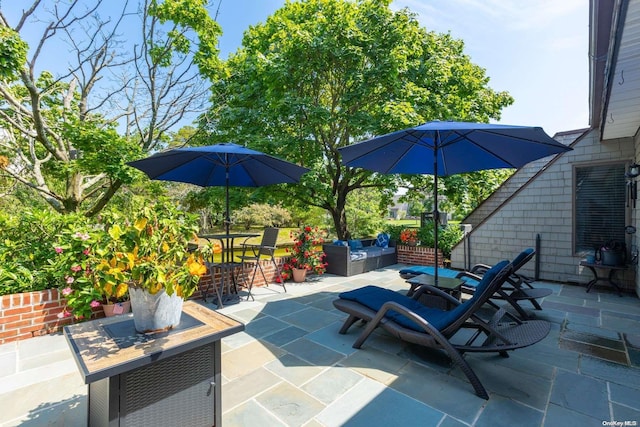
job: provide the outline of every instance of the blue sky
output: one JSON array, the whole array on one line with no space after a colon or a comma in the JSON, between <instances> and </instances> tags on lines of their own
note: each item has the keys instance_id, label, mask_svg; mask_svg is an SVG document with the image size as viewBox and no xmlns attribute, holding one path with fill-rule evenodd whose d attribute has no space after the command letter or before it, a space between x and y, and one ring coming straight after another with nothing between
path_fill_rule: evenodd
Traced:
<instances>
[{"instance_id":1,"label":"blue sky","mask_svg":"<svg viewBox=\"0 0 640 427\"><path fill-rule=\"evenodd\" d=\"M425 28L439 32L450 32L453 36L464 40L466 52L474 62L486 69L492 89L509 92L515 99L514 104L503 111L501 122L506 124L542 126L549 134L588 127L588 2L584 0L532 0L522 1L500 0L394 0L391 6L394 10L407 7L418 15L418 19ZM243 33L249 26L263 21L276 10L285 4L285 0L222 0L218 18L224 32L220 42L220 50L225 57L240 45ZM215 0L211 11L215 12L219 2Z\"/></svg>"}]
</instances>

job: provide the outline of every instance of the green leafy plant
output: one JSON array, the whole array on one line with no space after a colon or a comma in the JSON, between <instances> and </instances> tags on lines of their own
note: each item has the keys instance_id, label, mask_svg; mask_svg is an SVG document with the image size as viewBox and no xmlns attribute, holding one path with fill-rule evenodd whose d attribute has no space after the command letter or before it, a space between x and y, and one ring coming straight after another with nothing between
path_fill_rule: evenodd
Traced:
<instances>
[{"instance_id":1,"label":"green leafy plant","mask_svg":"<svg viewBox=\"0 0 640 427\"><path fill-rule=\"evenodd\" d=\"M197 216L181 213L173 205L158 205L143 207L133 221L116 214L107 220L106 231L95 253L97 259L95 276L97 285L105 295L111 295L117 297L124 287L136 287L154 294L164 289L168 295L176 294L184 299L190 297L196 289L201 276L207 271L203 261L204 253L199 250L188 252L188 243L197 238Z\"/></svg>"},{"instance_id":2,"label":"green leafy plant","mask_svg":"<svg viewBox=\"0 0 640 427\"><path fill-rule=\"evenodd\" d=\"M291 237L294 241L293 248L287 250L290 254L290 260L283 265L282 275L285 280L292 276L292 269L305 269L322 275L326 270L327 263L324 262L325 254L322 249L322 245L324 240L319 231L319 227L304 226L299 230L291 232Z\"/></svg>"}]
</instances>

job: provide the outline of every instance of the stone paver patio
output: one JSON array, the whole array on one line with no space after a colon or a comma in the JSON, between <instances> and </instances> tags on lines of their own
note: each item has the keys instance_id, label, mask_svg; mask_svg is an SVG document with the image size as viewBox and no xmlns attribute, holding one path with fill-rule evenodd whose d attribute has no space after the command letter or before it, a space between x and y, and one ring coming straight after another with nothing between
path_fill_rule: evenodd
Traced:
<instances>
[{"instance_id":1,"label":"stone paver patio","mask_svg":"<svg viewBox=\"0 0 640 427\"><path fill-rule=\"evenodd\" d=\"M219 311L246 324L246 331L223 339L223 424L228 427L241 426L549 426L573 425L602 426L604 421L640 422L640 300L629 293L622 297L598 288L587 294L584 287L538 282L537 286L552 288L554 293L545 299L536 317L552 321L552 331L546 339L536 345L511 352L509 359L490 354L469 354L465 356L491 395L488 402L476 396L463 374L440 353L406 344L379 331L358 351L351 347L361 329L359 325L352 327L346 336L336 333L346 315L333 308L332 301L341 292L371 283L399 290L408 288L397 272L398 266L348 278L326 275L303 284L289 284L287 294L278 285L254 290L255 300L226 307ZM34 425L81 426L86 423L87 394L63 335L53 335L0 346L0 426Z\"/></svg>"}]
</instances>

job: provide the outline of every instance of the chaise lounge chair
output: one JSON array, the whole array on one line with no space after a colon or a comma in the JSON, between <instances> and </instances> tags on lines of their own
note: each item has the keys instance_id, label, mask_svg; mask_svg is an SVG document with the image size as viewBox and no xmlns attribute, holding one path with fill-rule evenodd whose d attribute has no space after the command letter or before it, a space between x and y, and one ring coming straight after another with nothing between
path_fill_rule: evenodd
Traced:
<instances>
[{"instance_id":1,"label":"chaise lounge chair","mask_svg":"<svg viewBox=\"0 0 640 427\"><path fill-rule=\"evenodd\" d=\"M339 294L339 299L333 301L334 306L349 315L338 333L345 334L352 325L360 319L369 323L352 346L359 349L374 330L380 326L397 338L416 344L444 350L453 361L458 365L469 380L477 395L485 399L490 397L476 375L463 357L464 352L496 352L507 358L507 351L529 346L545 338L550 331L550 324L542 320L521 321L501 307L487 322L478 315L478 311L500 287L513 271L508 261L502 261L487 271L476 288L476 292L470 299L463 303L436 288L429 286L422 286L410 297L391 290L372 285ZM448 311L426 307L418 301L425 291L449 300L456 307ZM466 342L455 336L464 329L472 329L474 333L467 339L467 333L459 334L465 336Z\"/></svg>"},{"instance_id":2,"label":"chaise lounge chair","mask_svg":"<svg viewBox=\"0 0 640 427\"><path fill-rule=\"evenodd\" d=\"M547 288L537 288L532 285L533 280L517 272L534 257L536 251L532 248L527 248L520 253L512 262L513 270L503 285L492 298L506 300L517 312L524 319L532 318L517 301L528 300L536 310L543 310L537 300L552 294L552 290ZM439 276L446 277L454 277L463 279L465 282L462 287L462 291L466 293L471 294L475 292L475 288L485 273L491 267L485 264L475 264L468 272L464 272L443 268L438 269ZM413 266L399 270L401 277L406 278L414 277L419 274L433 274L434 267L424 266Z\"/></svg>"}]
</instances>

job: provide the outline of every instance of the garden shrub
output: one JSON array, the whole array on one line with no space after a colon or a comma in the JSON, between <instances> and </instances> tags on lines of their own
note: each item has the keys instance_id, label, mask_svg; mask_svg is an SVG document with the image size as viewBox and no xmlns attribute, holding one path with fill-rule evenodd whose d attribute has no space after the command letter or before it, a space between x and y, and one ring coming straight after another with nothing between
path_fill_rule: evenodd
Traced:
<instances>
[{"instance_id":1,"label":"garden shrub","mask_svg":"<svg viewBox=\"0 0 640 427\"><path fill-rule=\"evenodd\" d=\"M49 261L55 258L55 244L63 229L78 224L87 225L87 219L80 215L62 215L47 209L41 210L19 210L16 215L0 211L0 229L4 232L0 241L0 295L37 291L57 287L56 278L51 269L47 268Z\"/></svg>"}]
</instances>

